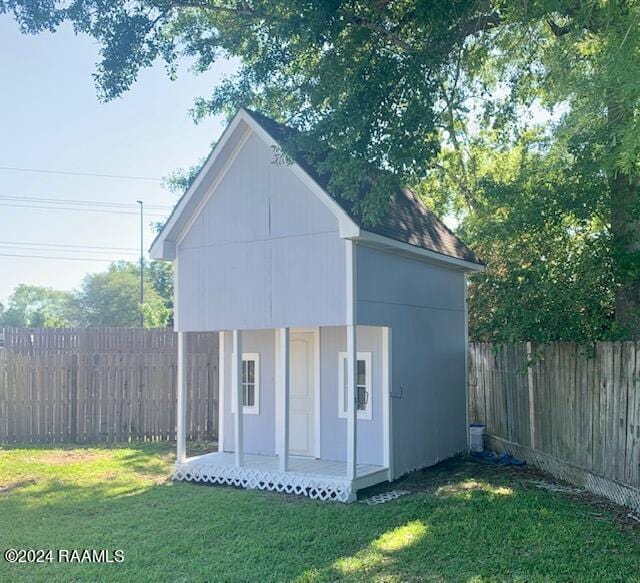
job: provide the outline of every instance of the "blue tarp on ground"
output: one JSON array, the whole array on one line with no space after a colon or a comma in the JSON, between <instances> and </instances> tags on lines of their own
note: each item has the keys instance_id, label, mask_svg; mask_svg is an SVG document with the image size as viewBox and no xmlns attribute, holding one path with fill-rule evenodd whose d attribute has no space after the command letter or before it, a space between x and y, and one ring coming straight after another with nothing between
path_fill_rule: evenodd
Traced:
<instances>
[{"instance_id":1,"label":"blue tarp on ground","mask_svg":"<svg viewBox=\"0 0 640 583\"><path fill-rule=\"evenodd\" d=\"M479 460L496 465L509 466L522 466L526 464L526 461L515 458L508 453L497 454L486 450L482 452L471 452L472 457Z\"/></svg>"}]
</instances>

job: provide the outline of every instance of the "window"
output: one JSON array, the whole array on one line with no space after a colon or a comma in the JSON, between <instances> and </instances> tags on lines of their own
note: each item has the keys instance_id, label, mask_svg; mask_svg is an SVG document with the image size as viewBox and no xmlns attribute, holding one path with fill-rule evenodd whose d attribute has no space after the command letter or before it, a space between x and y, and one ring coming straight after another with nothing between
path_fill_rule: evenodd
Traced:
<instances>
[{"instance_id":1,"label":"window","mask_svg":"<svg viewBox=\"0 0 640 583\"><path fill-rule=\"evenodd\" d=\"M243 353L242 368L242 376L243 412L246 414L259 414L259 401L260 391L259 368L259 353ZM232 412L235 413L236 409L236 396L232 386Z\"/></svg>"},{"instance_id":2,"label":"window","mask_svg":"<svg viewBox=\"0 0 640 583\"><path fill-rule=\"evenodd\" d=\"M357 359L356 391L357 395L357 415L359 419L372 420L372 415L371 399L372 393L371 387L372 367L372 356L371 352L358 352ZM347 399L348 393L348 364L346 352L339 352L339 417L346 418L347 414L348 403Z\"/></svg>"}]
</instances>

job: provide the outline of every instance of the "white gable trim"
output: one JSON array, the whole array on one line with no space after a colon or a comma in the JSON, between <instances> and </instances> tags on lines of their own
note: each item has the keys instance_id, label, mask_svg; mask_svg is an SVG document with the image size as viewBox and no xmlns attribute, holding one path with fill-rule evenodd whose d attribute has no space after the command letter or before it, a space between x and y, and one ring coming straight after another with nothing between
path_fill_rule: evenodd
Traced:
<instances>
[{"instance_id":1,"label":"white gable trim","mask_svg":"<svg viewBox=\"0 0 640 583\"><path fill-rule=\"evenodd\" d=\"M248 113L244 109L240 109L225 130L192 184L178 203L161 232L157 236L150 249L150 255L152 259L160 259L171 260L175 259L175 244L181 239L191 226L215 190L251 132L255 133L266 145L272 148L280 146L262 126ZM215 177L215 181L202 198L186 225L176 233L176 227L179 219L198 189L209 173L213 165L220 156L225 145L237 129L242 121L251 129L241 139L238 145L225 163L222 171ZM294 162L288 167L329 209L339 222L339 230L341 238L357 237L360 232L359 227L336 201L298 164Z\"/></svg>"},{"instance_id":2,"label":"white gable trim","mask_svg":"<svg viewBox=\"0 0 640 583\"><path fill-rule=\"evenodd\" d=\"M202 198L189 220L176 237L179 245L187 235L192 227L226 175L244 146L252 132L248 129L241 138L236 147L230 155L222 168L215 178L211 186Z\"/></svg>"},{"instance_id":3,"label":"white gable trim","mask_svg":"<svg viewBox=\"0 0 640 583\"><path fill-rule=\"evenodd\" d=\"M180 199L163 228L151 245L149 252L152 259L158 259L173 260L176 256L175 250L177 237L169 238L185 208L219 156L225 145L243 120L239 115L236 115L224 131L191 185Z\"/></svg>"}]
</instances>

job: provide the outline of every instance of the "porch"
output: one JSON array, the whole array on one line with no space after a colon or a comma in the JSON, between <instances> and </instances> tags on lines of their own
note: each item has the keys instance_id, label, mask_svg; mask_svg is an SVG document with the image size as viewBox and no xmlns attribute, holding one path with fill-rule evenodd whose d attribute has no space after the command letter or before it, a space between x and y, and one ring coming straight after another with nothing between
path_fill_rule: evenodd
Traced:
<instances>
[{"instance_id":1,"label":"porch","mask_svg":"<svg viewBox=\"0 0 640 583\"><path fill-rule=\"evenodd\" d=\"M388 475L387 467L357 463L355 479L347 478L347 462L323 460L298 456L289 456L289 466L286 472L281 471L278 456L244 454L243 466L236 466L234 453L225 452L215 452L187 458L182 462L176 463L174 478L180 480L229 485L252 489L261 489L308 496L313 499L347 502L353 500L357 491L386 480Z\"/></svg>"},{"instance_id":2,"label":"porch","mask_svg":"<svg viewBox=\"0 0 640 583\"><path fill-rule=\"evenodd\" d=\"M328 326L312 328L287 328L221 331L219 346L219 452L187 458L182 422L185 394L188 389L182 364L181 332L178 333L178 448L174 479L221 484L305 495L315 499L349 502L355 500L356 491L390 479L390 370L389 361L390 329L377 326Z\"/></svg>"}]
</instances>

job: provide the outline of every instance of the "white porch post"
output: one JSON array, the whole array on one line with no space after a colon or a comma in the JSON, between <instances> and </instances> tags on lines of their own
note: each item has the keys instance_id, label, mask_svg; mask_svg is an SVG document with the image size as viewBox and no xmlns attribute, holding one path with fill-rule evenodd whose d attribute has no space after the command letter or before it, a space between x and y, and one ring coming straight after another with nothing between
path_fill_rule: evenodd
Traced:
<instances>
[{"instance_id":1,"label":"white porch post","mask_svg":"<svg viewBox=\"0 0 640 583\"><path fill-rule=\"evenodd\" d=\"M392 360L391 356L392 344L392 332L390 327L381 327L382 353L382 394L383 400L382 405L383 441L383 465L388 468L389 481L392 481L393 472L392 419L392 402L391 395L392 373Z\"/></svg>"},{"instance_id":2,"label":"white porch post","mask_svg":"<svg viewBox=\"0 0 640 583\"><path fill-rule=\"evenodd\" d=\"M356 470L357 462L356 457L357 412L356 399L357 349L357 328L354 324L347 326L347 370L348 374L347 397L347 477L353 480L356 476Z\"/></svg>"},{"instance_id":3,"label":"white porch post","mask_svg":"<svg viewBox=\"0 0 640 583\"><path fill-rule=\"evenodd\" d=\"M218 371L219 373L218 382L218 451L220 452L224 451L224 427L225 405L225 392L226 388L225 383L225 364L226 360L225 333L224 331L219 331L219 348Z\"/></svg>"},{"instance_id":4,"label":"white porch post","mask_svg":"<svg viewBox=\"0 0 640 583\"><path fill-rule=\"evenodd\" d=\"M279 379L280 383L279 390L281 396L280 400L282 409L279 421L278 430L280 434L281 448L279 456L279 468L282 473L288 471L289 459L289 410L290 388L290 354L289 339L290 337L289 328L279 328Z\"/></svg>"},{"instance_id":5,"label":"white porch post","mask_svg":"<svg viewBox=\"0 0 640 583\"><path fill-rule=\"evenodd\" d=\"M184 332L179 331L177 338L177 410L176 429L177 433L176 437L177 443L177 462L183 462L186 458L186 398L185 375L185 360L184 355L185 351Z\"/></svg>"},{"instance_id":6,"label":"white porch post","mask_svg":"<svg viewBox=\"0 0 640 583\"><path fill-rule=\"evenodd\" d=\"M241 467L243 464L243 400L242 377L242 330L233 329L233 349L232 372L232 385L235 397L236 409L234 428L235 460L236 467Z\"/></svg>"},{"instance_id":7,"label":"white porch post","mask_svg":"<svg viewBox=\"0 0 640 583\"><path fill-rule=\"evenodd\" d=\"M466 441L467 449L470 450L470 420L469 415L470 401L469 372L468 368L469 360L469 346L468 323L468 279L466 271L464 277L464 357L465 361L464 364L465 400L465 421ZM528 374L531 374L531 367L527 367ZM534 447L533 442L530 442L532 448ZM529 387L531 387L532 383L529 383ZM533 428L532 423L529 427Z\"/></svg>"},{"instance_id":8,"label":"white porch post","mask_svg":"<svg viewBox=\"0 0 640 583\"><path fill-rule=\"evenodd\" d=\"M346 240L346 281L347 285L346 296L347 312L346 316L347 322L347 370L348 374L347 385L347 476L351 481L356 478L357 456L357 408L356 404L357 392L356 388L357 362L357 334L356 301L356 254L355 243L350 240Z\"/></svg>"}]
</instances>

